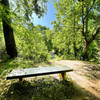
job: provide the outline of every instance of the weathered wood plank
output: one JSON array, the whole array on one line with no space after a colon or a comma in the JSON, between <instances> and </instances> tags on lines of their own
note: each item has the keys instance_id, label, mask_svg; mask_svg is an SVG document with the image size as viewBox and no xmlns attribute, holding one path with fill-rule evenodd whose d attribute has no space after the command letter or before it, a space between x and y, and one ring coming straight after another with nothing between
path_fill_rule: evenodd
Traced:
<instances>
[{"instance_id":1,"label":"weathered wood plank","mask_svg":"<svg viewBox=\"0 0 100 100\"><path fill-rule=\"evenodd\" d=\"M68 72L72 71L72 69L66 66L59 66L55 67L49 66L51 67L43 67L33 68L29 68L17 70L13 70L7 77L7 79L11 79L20 78L18 79L28 77L39 76L43 75L54 74L59 73Z\"/></svg>"}]
</instances>

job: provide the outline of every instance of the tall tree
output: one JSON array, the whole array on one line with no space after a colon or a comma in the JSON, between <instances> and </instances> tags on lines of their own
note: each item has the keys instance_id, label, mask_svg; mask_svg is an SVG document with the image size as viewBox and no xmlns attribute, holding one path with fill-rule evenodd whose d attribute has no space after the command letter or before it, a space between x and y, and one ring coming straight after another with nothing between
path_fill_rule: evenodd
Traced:
<instances>
[{"instance_id":1,"label":"tall tree","mask_svg":"<svg viewBox=\"0 0 100 100\"><path fill-rule=\"evenodd\" d=\"M96 0L92 0L92 5L89 5L90 1L89 3L89 0L87 1L81 1L82 7L82 34L84 38L84 45L85 43L83 52L82 56L84 60L88 60L89 59L88 52L89 48L91 44L95 39L96 37L100 32L100 23L99 25L93 24L96 25L91 28L94 28L94 31L90 33L89 27L89 23L91 19L93 20L97 19L94 17L99 15L95 14L96 12L95 11L96 9L98 13L98 8L97 10L98 4L98 0L96 3Z\"/></svg>"},{"instance_id":2,"label":"tall tree","mask_svg":"<svg viewBox=\"0 0 100 100\"><path fill-rule=\"evenodd\" d=\"M3 9L2 17L3 29L4 34L5 42L7 53L11 58L16 57L17 55L17 51L15 41L13 32L13 28L11 26L12 22L10 21L12 20L10 16L11 12L10 14L10 10L12 10L12 11L17 18L14 18L13 20L13 24L15 21L15 19L21 18L22 20L25 19L24 22L24 26L27 26L25 25L27 21L28 22L32 22L32 14L35 13L39 16L37 17L41 17L46 10L45 5L44 3L48 0L39 0L41 1L35 0L17 0L13 1L8 0L1 0L1 2ZM10 9L10 5L8 5L11 3L12 4L12 8L14 9ZM9 1L11 2L9 4Z\"/></svg>"},{"instance_id":3,"label":"tall tree","mask_svg":"<svg viewBox=\"0 0 100 100\"><path fill-rule=\"evenodd\" d=\"M10 9L9 6L9 0L2 0L1 3L3 7L3 11L4 10L2 14L2 18L3 28L4 35L6 48L7 54L12 58L17 56L17 51L15 41L13 32L13 28L11 26L11 20L9 10Z\"/></svg>"},{"instance_id":4,"label":"tall tree","mask_svg":"<svg viewBox=\"0 0 100 100\"><path fill-rule=\"evenodd\" d=\"M60 27L60 29L58 31L63 34L67 37L65 41L63 42L67 42L67 44L69 40L70 42L71 50L75 57L78 55L80 55L84 60L88 60L92 57L92 53L90 53L89 50L92 52L92 49L93 51L95 47L92 46L91 51L90 48L91 46L94 41L99 34L100 32L100 23L96 24L94 23L97 23L97 15L100 19L99 15L100 15L98 12L100 12L100 5L99 0L58 0L56 1L55 2L55 7L57 11L56 12L56 25L59 25ZM62 40L60 38L58 42ZM72 45L74 46L71 46Z\"/></svg>"}]
</instances>

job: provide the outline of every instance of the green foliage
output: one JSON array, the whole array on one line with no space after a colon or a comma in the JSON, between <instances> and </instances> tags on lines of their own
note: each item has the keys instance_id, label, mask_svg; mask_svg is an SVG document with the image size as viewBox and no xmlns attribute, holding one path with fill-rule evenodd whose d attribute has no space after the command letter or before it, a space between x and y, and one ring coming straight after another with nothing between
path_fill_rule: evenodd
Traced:
<instances>
[{"instance_id":1,"label":"green foliage","mask_svg":"<svg viewBox=\"0 0 100 100\"><path fill-rule=\"evenodd\" d=\"M0 21L0 59L3 55L4 52L5 54L5 49L3 36L2 29L3 31L2 27L2 23Z\"/></svg>"},{"instance_id":2,"label":"green foliage","mask_svg":"<svg viewBox=\"0 0 100 100\"><path fill-rule=\"evenodd\" d=\"M42 36L41 30L39 31L36 30L38 29L33 26L28 27L29 23L31 23L32 19L33 12L34 13L38 15L38 17L44 16L43 15L46 11L46 4L47 0L32 0L34 1L30 0L15 0L17 1L8 0L9 4L8 3L7 7L2 7L7 5L3 3L6 3L2 1L0 3L0 19L4 18L3 19L8 23L6 24L12 24L9 26L13 27L12 32L13 30L13 28L16 35L16 39L18 40L16 40L18 48L19 55L22 56L22 54L24 58L34 59L35 62L40 62L45 61L47 60L48 52L43 39L43 34ZM4 44L11 44L11 43L5 41L6 43ZM10 21L12 20L12 22L9 22ZM31 28L34 27L35 29ZM9 40L9 39L10 38L6 39ZM1 24L0 27L1 29ZM9 29L8 31L10 31ZM12 43L14 43L13 41ZM9 21L8 20L9 18Z\"/></svg>"},{"instance_id":3,"label":"green foliage","mask_svg":"<svg viewBox=\"0 0 100 100\"><path fill-rule=\"evenodd\" d=\"M22 27L24 26L19 25L15 28L16 34L16 40L18 41L16 41L18 49L19 55L24 57L25 58L32 59L36 62L40 62L45 61L48 59L48 51L46 46L45 43L43 36L42 31L38 31L38 27L31 26L30 25L31 29L27 28L29 29Z\"/></svg>"},{"instance_id":4,"label":"green foliage","mask_svg":"<svg viewBox=\"0 0 100 100\"><path fill-rule=\"evenodd\" d=\"M61 81L57 80L52 77L47 78L37 79L36 78L30 82L26 81L13 83L9 88L8 86L8 91L5 91L4 95L3 93L4 97L5 98L9 100L20 100L18 99L27 100L38 100L36 99L41 100L52 100L50 99L55 100L67 100L71 99L74 100L73 97L76 98L74 97L80 96L80 98L84 98L82 96L83 94L80 88L76 87L75 84L74 84L70 81Z\"/></svg>"},{"instance_id":5,"label":"green foliage","mask_svg":"<svg viewBox=\"0 0 100 100\"><path fill-rule=\"evenodd\" d=\"M23 18L21 19L25 18L26 20L30 20L30 22L33 17L32 16L33 12L34 13L38 15L38 17L39 17L43 16L46 11L46 4L47 0L38 0L40 1L36 0L19 0L21 1L17 0L16 1L8 0L10 1L10 5L12 9L13 12L14 10L14 12L17 16L18 17Z\"/></svg>"},{"instance_id":6,"label":"green foliage","mask_svg":"<svg viewBox=\"0 0 100 100\"><path fill-rule=\"evenodd\" d=\"M88 51L89 59L92 59L90 58L95 59L97 52L97 43L96 42L98 41L94 41L90 46Z\"/></svg>"},{"instance_id":7,"label":"green foliage","mask_svg":"<svg viewBox=\"0 0 100 100\"><path fill-rule=\"evenodd\" d=\"M17 22L19 21L21 20L17 20L17 21L16 23L15 21L12 25L13 29L14 29L15 37L16 42L19 55L20 56L27 59L33 59L35 63L36 61L37 63L40 62L47 61L48 59L48 54L49 56L47 45L45 43L43 31L38 29L39 27L41 30L42 25L41 27L39 26L40 27L36 26L36 27L32 25L34 24L26 24L28 26L24 26L25 24L23 25L17 23L22 23L23 21L21 22ZM6 53L5 50L4 40L2 30L2 24L0 24L1 31L0 32L1 32L0 37L0 58L5 59L7 59L4 57L7 57L8 58L5 53Z\"/></svg>"},{"instance_id":8,"label":"green foliage","mask_svg":"<svg viewBox=\"0 0 100 100\"><path fill-rule=\"evenodd\" d=\"M97 29L99 29L100 24L99 18L100 20L99 11L99 4L98 0L96 2L95 0L91 1L89 0L85 1L85 0L81 2L77 1L69 0L58 0L53 3L55 3L56 13L56 21L52 22L52 23L54 26L53 30L54 34L53 36L54 36L52 40L53 46L57 55L62 56L62 54L64 58L66 58L75 57L76 59L80 59L82 58L82 54L87 54L88 60L95 59L96 61L97 51L99 50L98 45L98 40L100 39L96 39L100 33L96 33ZM83 27L82 16L84 17L84 33L82 33ZM82 6L85 6L83 7L84 11L84 15L82 15L82 10ZM88 13L87 10L87 5L88 7Z\"/></svg>"},{"instance_id":9,"label":"green foliage","mask_svg":"<svg viewBox=\"0 0 100 100\"><path fill-rule=\"evenodd\" d=\"M27 68L32 67L30 68L34 67L38 67L36 66L34 61L29 59L30 60L26 59L19 57L18 57L14 59L10 59L8 60L7 58L2 60L2 62L0 59L0 71L1 75L0 73L0 78L2 78L2 79L6 77L6 76L10 71L14 69ZM1 80L0 79L0 81L1 81Z\"/></svg>"},{"instance_id":10,"label":"green foliage","mask_svg":"<svg viewBox=\"0 0 100 100\"><path fill-rule=\"evenodd\" d=\"M56 9L56 20L53 22L52 23L54 26L52 30L51 30L48 28L40 25L36 26L35 27L32 21L32 14L35 13L40 17L41 16L46 12L46 4L47 0L39 0L41 1L36 0L32 1L33 0L20 0L12 1L10 0L10 8L11 6L10 12L10 16L12 20L12 26L14 30L17 45L18 53L19 51L19 56L23 56L25 58L30 59L34 59L35 62L39 62L47 60L50 52L53 51L54 51L55 54L63 59L78 59L82 58L82 55L85 51L88 53L86 53L89 61L90 60L92 59L92 60L96 61L97 58L95 57L99 57L99 51L100 53L99 46L99 41L98 43L99 38L97 38L99 34L93 39L93 34L94 36L95 32L99 27L100 23L99 24L100 15L98 14L99 10L99 0L95 1L96 0L92 1L89 0L81 2L77 1L69 0L60 0L54 1L54 5ZM82 6L84 6L85 27L84 29L86 33L86 26L88 29L88 30L85 36L83 36L82 31L83 24L82 23ZM0 47L0 49L3 48L4 48L4 43L3 36L4 35L0 34L1 44L3 44L3 47ZM91 43L89 45L87 51L85 49L86 47L86 42L89 43L89 41L92 39ZM88 5L89 10L88 15L86 11L86 10ZM88 18L88 25L87 27L86 24L86 18ZM2 12L2 7L0 4L0 8ZM2 30L0 30L0 33L2 33ZM2 27L0 23L0 28Z\"/></svg>"}]
</instances>

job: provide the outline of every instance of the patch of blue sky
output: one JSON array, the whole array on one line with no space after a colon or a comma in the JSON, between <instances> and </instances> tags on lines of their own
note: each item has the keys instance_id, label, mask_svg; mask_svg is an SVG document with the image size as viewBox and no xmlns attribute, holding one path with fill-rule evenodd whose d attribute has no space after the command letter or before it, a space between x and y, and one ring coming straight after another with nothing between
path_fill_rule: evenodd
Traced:
<instances>
[{"instance_id":1,"label":"patch of blue sky","mask_svg":"<svg viewBox=\"0 0 100 100\"><path fill-rule=\"evenodd\" d=\"M39 18L38 17L36 14L33 14L32 17L34 18L33 21L34 25L37 26L35 25L40 25L48 27L49 27L51 30L53 26L52 26L51 22L55 20L55 10L54 5L52 1L49 1L47 4L47 13L45 13L43 17Z\"/></svg>"}]
</instances>

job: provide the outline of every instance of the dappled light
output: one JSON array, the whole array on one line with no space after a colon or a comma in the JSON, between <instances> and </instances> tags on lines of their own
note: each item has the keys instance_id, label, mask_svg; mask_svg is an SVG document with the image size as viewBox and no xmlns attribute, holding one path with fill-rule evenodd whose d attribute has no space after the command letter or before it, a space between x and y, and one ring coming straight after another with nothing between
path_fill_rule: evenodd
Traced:
<instances>
[{"instance_id":1,"label":"dappled light","mask_svg":"<svg viewBox=\"0 0 100 100\"><path fill-rule=\"evenodd\" d=\"M100 100L100 0L0 0L0 100Z\"/></svg>"},{"instance_id":2,"label":"dappled light","mask_svg":"<svg viewBox=\"0 0 100 100\"><path fill-rule=\"evenodd\" d=\"M75 97L76 95L76 97L82 95L81 90L80 91L76 88L72 82L65 80L67 81L60 81L56 79L53 79L49 77L49 79L47 78L43 78L39 79L31 80L31 82L25 81L21 82L17 82L12 84L11 85L8 89L9 90L5 92L7 93L4 93L5 98L8 100L21 100L19 99L26 100L37 100L35 99L42 100L58 100L71 99Z\"/></svg>"}]
</instances>

